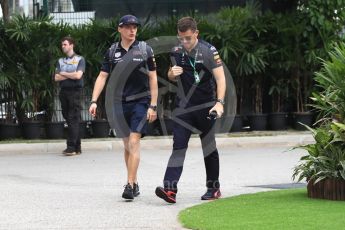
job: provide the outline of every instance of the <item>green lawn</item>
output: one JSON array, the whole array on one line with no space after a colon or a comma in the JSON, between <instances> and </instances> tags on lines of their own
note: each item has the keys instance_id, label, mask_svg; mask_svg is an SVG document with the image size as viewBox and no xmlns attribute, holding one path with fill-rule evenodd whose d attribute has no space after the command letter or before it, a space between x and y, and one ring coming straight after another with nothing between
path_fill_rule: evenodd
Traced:
<instances>
[{"instance_id":1,"label":"green lawn","mask_svg":"<svg viewBox=\"0 0 345 230\"><path fill-rule=\"evenodd\" d=\"M280 230L285 229L292 229L301 230L310 229L314 230L318 229L341 230L345 229L345 202L341 201L330 201L313 199L307 198L306 189L291 189L289 190L283 190L257 193L255 194L249 194L217 200L189 208L180 212L179 218L184 227L194 229L215 229L219 230L228 229L233 229L237 230L244 229L254 230L261 229L265 230L270 229Z\"/></svg>"}]
</instances>

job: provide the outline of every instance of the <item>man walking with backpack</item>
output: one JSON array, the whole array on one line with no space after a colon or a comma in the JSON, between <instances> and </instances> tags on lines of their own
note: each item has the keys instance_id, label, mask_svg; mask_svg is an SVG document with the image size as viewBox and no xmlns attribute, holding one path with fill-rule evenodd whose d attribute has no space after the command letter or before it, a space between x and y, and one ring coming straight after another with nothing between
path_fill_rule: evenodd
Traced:
<instances>
[{"instance_id":1,"label":"man walking with backpack","mask_svg":"<svg viewBox=\"0 0 345 230\"><path fill-rule=\"evenodd\" d=\"M89 110L92 116L95 116L97 107L97 100L106 83L108 77L114 71L116 77L121 79L115 79L119 82L115 94L116 98L113 107L113 118L108 118L113 120L117 137L122 138L124 146L124 156L127 169L127 180L122 197L125 199L132 200L140 194L137 179L137 174L140 158L140 139L146 134L147 122L152 122L157 119L157 105L158 89L156 67L153 51L145 42L136 40L137 29L140 24L137 18L132 15L125 15L120 20L118 26L118 31L122 40L113 44L108 50L105 55L101 70L96 80L92 96L91 104ZM124 70L116 73L121 68Z\"/></svg>"}]
</instances>

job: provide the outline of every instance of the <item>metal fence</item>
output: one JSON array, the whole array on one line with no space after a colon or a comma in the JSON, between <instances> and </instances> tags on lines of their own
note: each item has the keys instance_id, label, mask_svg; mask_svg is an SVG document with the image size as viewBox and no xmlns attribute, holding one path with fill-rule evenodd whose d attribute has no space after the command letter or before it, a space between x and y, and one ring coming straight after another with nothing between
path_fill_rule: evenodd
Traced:
<instances>
[{"instance_id":1,"label":"metal fence","mask_svg":"<svg viewBox=\"0 0 345 230\"><path fill-rule=\"evenodd\" d=\"M70 24L71 25L80 25L90 23L92 19L95 19L95 11L92 11L88 12L74 12L50 13L50 16L54 17L53 18L53 23L57 23L61 22Z\"/></svg>"},{"instance_id":2,"label":"metal fence","mask_svg":"<svg viewBox=\"0 0 345 230\"><path fill-rule=\"evenodd\" d=\"M48 0L48 11L49 13L64 12L77 12L92 11L91 2L91 0L81 0L83 1L77 0Z\"/></svg>"}]
</instances>

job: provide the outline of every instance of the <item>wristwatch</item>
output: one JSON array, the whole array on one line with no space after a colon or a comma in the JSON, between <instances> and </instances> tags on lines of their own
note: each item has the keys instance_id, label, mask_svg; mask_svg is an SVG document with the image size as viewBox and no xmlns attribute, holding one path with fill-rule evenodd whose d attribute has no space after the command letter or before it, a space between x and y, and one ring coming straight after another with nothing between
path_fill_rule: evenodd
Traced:
<instances>
[{"instance_id":1,"label":"wristwatch","mask_svg":"<svg viewBox=\"0 0 345 230\"><path fill-rule=\"evenodd\" d=\"M226 102L222 99L217 99L216 102L218 102L222 104L223 106L225 103Z\"/></svg>"},{"instance_id":2,"label":"wristwatch","mask_svg":"<svg viewBox=\"0 0 345 230\"><path fill-rule=\"evenodd\" d=\"M90 101L90 105L95 104L97 105L97 101Z\"/></svg>"},{"instance_id":3,"label":"wristwatch","mask_svg":"<svg viewBox=\"0 0 345 230\"><path fill-rule=\"evenodd\" d=\"M157 106L155 105L149 105L149 108L153 110L153 111L157 111Z\"/></svg>"}]
</instances>

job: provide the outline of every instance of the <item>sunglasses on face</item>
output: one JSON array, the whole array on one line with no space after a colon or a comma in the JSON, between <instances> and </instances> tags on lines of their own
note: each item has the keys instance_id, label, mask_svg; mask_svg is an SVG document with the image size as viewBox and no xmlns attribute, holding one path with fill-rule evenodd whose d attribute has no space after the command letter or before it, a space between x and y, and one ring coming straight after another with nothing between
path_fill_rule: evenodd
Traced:
<instances>
[{"instance_id":1,"label":"sunglasses on face","mask_svg":"<svg viewBox=\"0 0 345 230\"><path fill-rule=\"evenodd\" d=\"M193 37L191 36L186 36L182 37L178 36L177 37L180 42L190 42L191 41Z\"/></svg>"}]
</instances>

